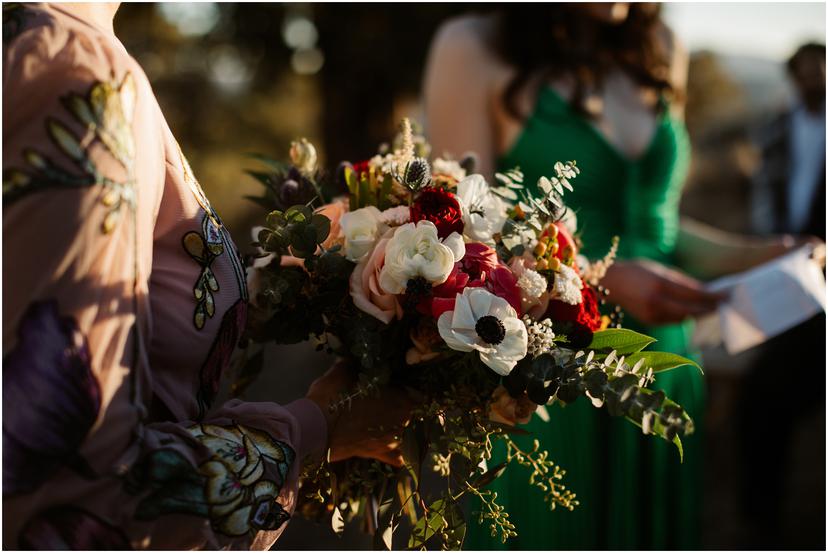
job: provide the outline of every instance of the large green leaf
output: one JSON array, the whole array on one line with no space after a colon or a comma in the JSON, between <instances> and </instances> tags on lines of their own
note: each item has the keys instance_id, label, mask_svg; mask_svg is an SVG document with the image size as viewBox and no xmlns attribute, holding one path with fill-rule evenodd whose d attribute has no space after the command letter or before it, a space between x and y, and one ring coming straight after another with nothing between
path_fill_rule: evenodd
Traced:
<instances>
[{"instance_id":1,"label":"large green leaf","mask_svg":"<svg viewBox=\"0 0 828 553\"><path fill-rule=\"evenodd\" d=\"M627 355L638 352L656 341L655 339L650 337L628 329L607 329L595 333L592 341L588 348L597 352L603 352L608 353L614 349L618 355Z\"/></svg>"},{"instance_id":2,"label":"large green leaf","mask_svg":"<svg viewBox=\"0 0 828 553\"><path fill-rule=\"evenodd\" d=\"M699 364L692 360L676 354L666 352L644 351L631 354L626 357L626 361L630 366L634 366L639 360L643 359L645 367L652 368L654 372L660 372L669 370L686 365L691 365L695 367L703 374L702 368Z\"/></svg>"}]
</instances>

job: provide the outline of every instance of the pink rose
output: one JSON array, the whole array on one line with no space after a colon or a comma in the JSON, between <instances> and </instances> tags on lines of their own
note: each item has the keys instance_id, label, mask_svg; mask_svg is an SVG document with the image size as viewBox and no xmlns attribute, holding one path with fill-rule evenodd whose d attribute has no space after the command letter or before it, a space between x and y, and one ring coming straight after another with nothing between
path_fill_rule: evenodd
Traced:
<instances>
[{"instance_id":1,"label":"pink rose","mask_svg":"<svg viewBox=\"0 0 828 553\"><path fill-rule=\"evenodd\" d=\"M380 238L371 254L358 263L350 277L350 292L356 307L387 324L396 317L398 319L402 317L403 311L396 295L384 292L379 283L379 276L384 264L386 248L396 229L391 228Z\"/></svg>"},{"instance_id":2,"label":"pink rose","mask_svg":"<svg viewBox=\"0 0 828 553\"><path fill-rule=\"evenodd\" d=\"M482 243L468 243L466 247L466 253L461 261L462 269L470 278L469 286L482 286L494 294L507 300L517 312L519 316L522 312L520 291L517 285L517 280L509 267L501 263L494 249Z\"/></svg>"}]
</instances>

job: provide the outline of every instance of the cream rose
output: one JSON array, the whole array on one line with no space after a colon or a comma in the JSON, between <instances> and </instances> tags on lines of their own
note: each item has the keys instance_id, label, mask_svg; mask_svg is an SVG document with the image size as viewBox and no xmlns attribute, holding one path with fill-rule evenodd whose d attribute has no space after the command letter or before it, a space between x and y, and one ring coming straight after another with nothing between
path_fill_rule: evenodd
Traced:
<instances>
[{"instance_id":1,"label":"cream rose","mask_svg":"<svg viewBox=\"0 0 828 553\"><path fill-rule=\"evenodd\" d=\"M345 240L344 253L349 260L358 262L372 250L382 229L380 221L381 213L375 206L370 206L343 214L340 220L340 228Z\"/></svg>"}]
</instances>

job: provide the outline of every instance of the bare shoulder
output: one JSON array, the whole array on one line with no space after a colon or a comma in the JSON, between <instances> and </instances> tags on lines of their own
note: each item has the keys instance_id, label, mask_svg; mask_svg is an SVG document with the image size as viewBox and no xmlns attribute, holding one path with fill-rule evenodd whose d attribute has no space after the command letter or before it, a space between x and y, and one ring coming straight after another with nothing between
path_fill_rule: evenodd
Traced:
<instances>
[{"instance_id":1,"label":"bare shoulder","mask_svg":"<svg viewBox=\"0 0 828 553\"><path fill-rule=\"evenodd\" d=\"M687 85L687 81L689 65L689 56L685 46L679 38L668 25L661 21L656 29L656 36L659 41L660 45L665 51L669 65L669 79L674 89L679 93L677 98L682 98ZM679 99L676 106L683 104L683 100Z\"/></svg>"},{"instance_id":2,"label":"bare shoulder","mask_svg":"<svg viewBox=\"0 0 828 553\"><path fill-rule=\"evenodd\" d=\"M680 39L667 24L661 21L656 28L656 36L661 46L666 51L671 68L677 66L683 66L687 64L688 54L686 47Z\"/></svg>"}]
</instances>

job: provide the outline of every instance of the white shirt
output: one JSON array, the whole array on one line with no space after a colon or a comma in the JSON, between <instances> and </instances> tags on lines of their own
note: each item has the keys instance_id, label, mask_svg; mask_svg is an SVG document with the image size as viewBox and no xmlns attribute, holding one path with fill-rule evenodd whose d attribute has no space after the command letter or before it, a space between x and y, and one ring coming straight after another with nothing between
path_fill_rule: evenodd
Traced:
<instances>
[{"instance_id":1,"label":"white shirt","mask_svg":"<svg viewBox=\"0 0 828 553\"><path fill-rule=\"evenodd\" d=\"M825 161L826 137L826 121L824 108L816 115L800 105L793 112L791 117L790 166L790 179L787 191L788 209L787 215L789 231L799 233L805 226L812 208L813 198L821 179Z\"/></svg>"}]
</instances>

